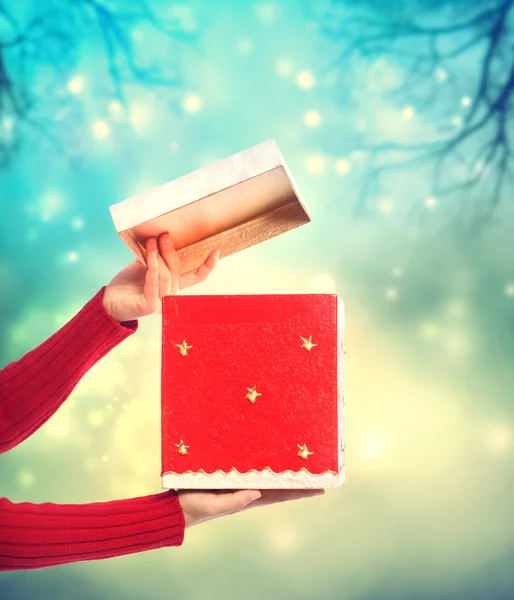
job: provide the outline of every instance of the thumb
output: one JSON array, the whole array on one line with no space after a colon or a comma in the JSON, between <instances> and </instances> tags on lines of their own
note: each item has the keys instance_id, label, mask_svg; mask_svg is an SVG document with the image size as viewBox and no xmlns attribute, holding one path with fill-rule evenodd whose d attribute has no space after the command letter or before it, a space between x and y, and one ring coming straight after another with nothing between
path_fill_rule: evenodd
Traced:
<instances>
[{"instance_id":1,"label":"thumb","mask_svg":"<svg viewBox=\"0 0 514 600\"><path fill-rule=\"evenodd\" d=\"M227 514L240 511L247 507L252 502L261 497L261 492L257 490L239 490L231 494L224 494L217 496L219 514Z\"/></svg>"}]
</instances>

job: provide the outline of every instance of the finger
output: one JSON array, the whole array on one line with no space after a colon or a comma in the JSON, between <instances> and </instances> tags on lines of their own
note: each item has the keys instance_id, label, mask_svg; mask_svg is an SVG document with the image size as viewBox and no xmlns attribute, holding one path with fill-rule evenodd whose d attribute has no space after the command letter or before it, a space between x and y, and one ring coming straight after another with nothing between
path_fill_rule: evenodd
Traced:
<instances>
[{"instance_id":1,"label":"finger","mask_svg":"<svg viewBox=\"0 0 514 600\"><path fill-rule=\"evenodd\" d=\"M211 516L219 516L229 514L243 510L253 502L260 498L261 494L260 490L238 490L237 492L217 494L211 496Z\"/></svg>"},{"instance_id":2,"label":"finger","mask_svg":"<svg viewBox=\"0 0 514 600\"><path fill-rule=\"evenodd\" d=\"M170 272L167 266L160 253L157 253L158 268L159 276L159 295L161 299L166 296L171 294L172 286L172 277Z\"/></svg>"},{"instance_id":3,"label":"finger","mask_svg":"<svg viewBox=\"0 0 514 600\"><path fill-rule=\"evenodd\" d=\"M293 490L283 489L285 490L261 490L261 497L252 504L252 506L262 506L302 499L315 497L324 495L325 490L321 489Z\"/></svg>"},{"instance_id":4,"label":"finger","mask_svg":"<svg viewBox=\"0 0 514 600\"><path fill-rule=\"evenodd\" d=\"M181 267L180 258L172 243L171 235L168 233L159 236L159 248L160 254L169 271L171 278L170 294L177 294L180 290L180 281Z\"/></svg>"},{"instance_id":5,"label":"finger","mask_svg":"<svg viewBox=\"0 0 514 600\"><path fill-rule=\"evenodd\" d=\"M159 273L157 247L155 238L150 238L145 244L147 255L147 267L144 284L143 293L145 299L148 306L153 312L157 312L160 308L159 289Z\"/></svg>"},{"instance_id":6,"label":"finger","mask_svg":"<svg viewBox=\"0 0 514 600\"><path fill-rule=\"evenodd\" d=\"M213 250L208 256L206 260L194 271L187 274L182 278L183 282L182 287L185 288L206 280L216 266L218 262L220 254L220 250Z\"/></svg>"}]
</instances>

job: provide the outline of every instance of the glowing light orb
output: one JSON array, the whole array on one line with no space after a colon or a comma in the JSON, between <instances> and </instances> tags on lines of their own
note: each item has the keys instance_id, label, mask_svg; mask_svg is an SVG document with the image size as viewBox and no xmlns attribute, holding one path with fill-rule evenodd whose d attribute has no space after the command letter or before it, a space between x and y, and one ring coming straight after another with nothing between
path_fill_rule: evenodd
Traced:
<instances>
[{"instance_id":1,"label":"glowing light orb","mask_svg":"<svg viewBox=\"0 0 514 600\"><path fill-rule=\"evenodd\" d=\"M341 160L336 161L335 166L336 172L341 175L345 174L349 171L350 167L350 165L348 161L343 159L339 159Z\"/></svg>"},{"instance_id":2,"label":"glowing light orb","mask_svg":"<svg viewBox=\"0 0 514 600\"><path fill-rule=\"evenodd\" d=\"M85 84L84 78L81 76L75 76L68 81L67 86L68 91L73 94L79 94L84 90Z\"/></svg>"},{"instance_id":3,"label":"glowing light orb","mask_svg":"<svg viewBox=\"0 0 514 600\"><path fill-rule=\"evenodd\" d=\"M75 429L73 421L67 412L60 411L55 415L45 424L45 428L43 430L44 434L48 437L55 440L62 440L70 437L73 430ZM67 410L69 406L65 406Z\"/></svg>"},{"instance_id":4,"label":"glowing light orb","mask_svg":"<svg viewBox=\"0 0 514 600\"><path fill-rule=\"evenodd\" d=\"M448 78L448 74L446 70L440 67L438 67L435 71L434 75L437 81L441 82L445 82Z\"/></svg>"},{"instance_id":5,"label":"glowing light orb","mask_svg":"<svg viewBox=\"0 0 514 600\"><path fill-rule=\"evenodd\" d=\"M397 266L392 269L392 273L394 277L401 277L401 276L403 273L403 271L401 267Z\"/></svg>"},{"instance_id":6,"label":"glowing light orb","mask_svg":"<svg viewBox=\"0 0 514 600\"><path fill-rule=\"evenodd\" d=\"M200 96L196 94L190 94L185 96L182 103L183 109L187 112L192 113L196 113L201 110L203 104L202 100Z\"/></svg>"},{"instance_id":7,"label":"glowing light orb","mask_svg":"<svg viewBox=\"0 0 514 600\"><path fill-rule=\"evenodd\" d=\"M129 120L132 127L138 134L147 131L152 121L152 108L147 104L136 102L130 103L129 112Z\"/></svg>"},{"instance_id":8,"label":"glowing light orb","mask_svg":"<svg viewBox=\"0 0 514 600\"><path fill-rule=\"evenodd\" d=\"M82 218L76 217L72 220L71 224L72 228L78 230L82 229L84 225L84 222Z\"/></svg>"},{"instance_id":9,"label":"glowing light orb","mask_svg":"<svg viewBox=\"0 0 514 600\"><path fill-rule=\"evenodd\" d=\"M504 290L505 294L510 297L514 297L514 283L509 283L505 285Z\"/></svg>"},{"instance_id":10,"label":"glowing light orb","mask_svg":"<svg viewBox=\"0 0 514 600\"><path fill-rule=\"evenodd\" d=\"M274 551L281 554L284 553L288 553L294 550L298 543L298 537L297 533L294 529L283 526L274 525L268 532L268 537L270 545Z\"/></svg>"},{"instance_id":11,"label":"glowing light orb","mask_svg":"<svg viewBox=\"0 0 514 600\"><path fill-rule=\"evenodd\" d=\"M329 273L320 272L316 274L312 279L309 286L312 293L336 293L336 282L333 276Z\"/></svg>"},{"instance_id":12,"label":"glowing light orb","mask_svg":"<svg viewBox=\"0 0 514 600\"><path fill-rule=\"evenodd\" d=\"M461 100L461 105L465 107L469 106L471 103L471 98L468 96L464 96Z\"/></svg>"},{"instance_id":13,"label":"glowing light orb","mask_svg":"<svg viewBox=\"0 0 514 600\"><path fill-rule=\"evenodd\" d=\"M275 19L279 14L280 10L278 5L270 2L266 2L264 3L259 3L255 6L255 10L257 15L261 20L266 21L271 21Z\"/></svg>"},{"instance_id":14,"label":"glowing light orb","mask_svg":"<svg viewBox=\"0 0 514 600\"><path fill-rule=\"evenodd\" d=\"M428 196L424 201L425 206L426 206L429 208L434 208L437 204L438 203L437 198L436 198L432 196Z\"/></svg>"},{"instance_id":15,"label":"glowing light orb","mask_svg":"<svg viewBox=\"0 0 514 600\"><path fill-rule=\"evenodd\" d=\"M509 451L512 441L512 433L510 428L506 425L496 425L491 428L487 435L486 440L487 445L494 454L503 455Z\"/></svg>"},{"instance_id":16,"label":"glowing light orb","mask_svg":"<svg viewBox=\"0 0 514 600\"><path fill-rule=\"evenodd\" d=\"M371 436L373 437L369 437L365 440L364 447L365 454L370 458L374 460L380 459L383 455L384 451L384 445L382 440L375 436Z\"/></svg>"},{"instance_id":17,"label":"glowing light orb","mask_svg":"<svg viewBox=\"0 0 514 600\"><path fill-rule=\"evenodd\" d=\"M429 340L437 337L439 333L439 326L435 323L430 321L426 321L421 323L419 327L419 332L421 336L425 339Z\"/></svg>"},{"instance_id":18,"label":"glowing light orb","mask_svg":"<svg viewBox=\"0 0 514 600\"><path fill-rule=\"evenodd\" d=\"M318 174L323 172L325 168L325 158L320 155L309 156L306 162L306 167L307 171L314 174Z\"/></svg>"},{"instance_id":19,"label":"glowing light orb","mask_svg":"<svg viewBox=\"0 0 514 600\"><path fill-rule=\"evenodd\" d=\"M408 106L404 108L402 112L404 119L409 120L413 118L414 114L414 109L410 106Z\"/></svg>"},{"instance_id":20,"label":"glowing light orb","mask_svg":"<svg viewBox=\"0 0 514 600\"><path fill-rule=\"evenodd\" d=\"M301 87L305 89L311 89L314 85L315 81L313 75L308 71L303 71L299 73L297 77L297 81L300 86Z\"/></svg>"},{"instance_id":21,"label":"glowing light orb","mask_svg":"<svg viewBox=\"0 0 514 600\"><path fill-rule=\"evenodd\" d=\"M392 301L397 299L399 294L397 288L393 287L388 287L385 291L385 295L386 299Z\"/></svg>"},{"instance_id":22,"label":"glowing light orb","mask_svg":"<svg viewBox=\"0 0 514 600\"><path fill-rule=\"evenodd\" d=\"M117 100L113 100L109 103L108 107L110 112L114 114L118 114L122 112L123 110L123 105Z\"/></svg>"},{"instance_id":23,"label":"glowing light orb","mask_svg":"<svg viewBox=\"0 0 514 600\"><path fill-rule=\"evenodd\" d=\"M304 116L304 120L307 126L311 127L315 127L319 125L321 121L321 117L319 113L316 111L307 111Z\"/></svg>"},{"instance_id":24,"label":"glowing light orb","mask_svg":"<svg viewBox=\"0 0 514 600\"><path fill-rule=\"evenodd\" d=\"M393 199L389 198L385 198L379 201L379 203L378 208L380 213L384 215L387 215L393 213L395 209L395 202Z\"/></svg>"},{"instance_id":25,"label":"glowing light orb","mask_svg":"<svg viewBox=\"0 0 514 600\"><path fill-rule=\"evenodd\" d=\"M47 222L55 217L65 209L66 203L64 196L59 190L50 190L43 195L38 202L36 207L34 209L35 211L43 222Z\"/></svg>"},{"instance_id":26,"label":"glowing light orb","mask_svg":"<svg viewBox=\"0 0 514 600\"><path fill-rule=\"evenodd\" d=\"M70 251L67 256L69 261L72 262L77 262L79 257L78 253L74 251Z\"/></svg>"},{"instance_id":27,"label":"glowing light orb","mask_svg":"<svg viewBox=\"0 0 514 600\"><path fill-rule=\"evenodd\" d=\"M102 425L104 421L104 416L101 410L94 410L89 412L87 416L87 420L88 424L94 427L98 427Z\"/></svg>"},{"instance_id":28,"label":"glowing light orb","mask_svg":"<svg viewBox=\"0 0 514 600\"><path fill-rule=\"evenodd\" d=\"M99 139L103 139L107 138L110 134L110 128L107 122L102 120L98 120L93 123L92 128L93 135Z\"/></svg>"},{"instance_id":29,"label":"glowing light orb","mask_svg":"<svg viewBox=\"0 0 514 600\"><path fill-rule=\"evenodd\" d=\"M32 486L35 482L35 478L34 474L30 471L22 471L18 476L17 480L19 485L25 488L28 488Z\"/></svg>"}]
</instances>

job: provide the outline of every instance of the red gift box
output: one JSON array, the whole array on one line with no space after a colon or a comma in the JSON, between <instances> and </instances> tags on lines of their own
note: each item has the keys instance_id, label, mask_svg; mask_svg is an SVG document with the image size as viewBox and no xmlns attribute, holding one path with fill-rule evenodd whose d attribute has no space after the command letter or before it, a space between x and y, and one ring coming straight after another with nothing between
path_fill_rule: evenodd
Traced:
<instances>
[{"instance_id":1,"label":"red gift box","mask_svg":"<svg viewBox=\"0 0 514 600\"><path fill-rule=\"evenodd\" d=\"M344 431L343 350L344 313L342 301L334 294L283 294L279 295L169 296L163 300L162 371L162 487L178 489L291 488L326 488L340 486L344 479L345 449Z\"/></svg>"}]
</instances>

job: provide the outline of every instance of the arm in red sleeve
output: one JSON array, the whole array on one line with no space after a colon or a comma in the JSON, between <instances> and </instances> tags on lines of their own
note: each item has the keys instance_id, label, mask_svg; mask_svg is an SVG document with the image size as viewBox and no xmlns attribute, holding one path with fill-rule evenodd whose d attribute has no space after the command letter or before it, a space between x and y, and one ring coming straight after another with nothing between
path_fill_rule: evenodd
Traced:
<instances>
[{"instance_id":1,"label":"arm in red sleeve","mask_svg":"<svg viewBox=\"0 0 514 600\"><path fill-rule=\"evenodd\" d=\"M133 499L81 505L58 505L50 503L36 504L23 503L15 504L6 499L0 499L0 571L42 568L78 561L108 558L162 547L179 546L183 543L185 524L183 513L176 492L169 492Z\"/></svg>"},{"instance_id":2,"label":"arm in red sleeve","mask_svg":"<svg viewBox=\"0 0 514 600\"><path fill-rule=\"evenodd\" d=\"M19 360L8 365L0 372L0 453L6 452L27 438L49 419L65 400L82 377L92 366L118 344L137 330L137 320L119 324L106 311L102 303L104 287L81 309L81 311L46 341Z\"/></svg>"}]
</instances>

